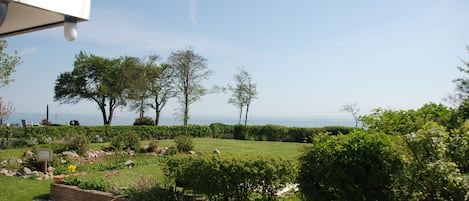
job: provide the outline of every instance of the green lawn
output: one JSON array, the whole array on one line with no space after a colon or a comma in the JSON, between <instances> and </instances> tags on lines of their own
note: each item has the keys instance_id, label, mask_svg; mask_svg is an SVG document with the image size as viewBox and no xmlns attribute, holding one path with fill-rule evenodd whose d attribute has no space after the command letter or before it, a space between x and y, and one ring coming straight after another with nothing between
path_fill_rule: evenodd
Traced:
<instances>
[{"instance_id":1,"label":"green lawn","mask_svg":"<svg viewBox=\"0 0 469 201\"><path fill-rule=\"evenodd\" d=\"M0 178L0 201L28 201L41 198L47 198L49 193L50 189L51 180L44 180L40 181L32 179L26 179L14 177L9 177L1 175Z\"/></svg>"},{"instance_id":2,"label":"green lawn","mask_svg":"<svg viewBox=\"0 0 469 201\"><path fill-rule=\"evenodd\" d=\"M211 154L214 149L218 149L223 154L246 154L285 157L298 157L306 145L299 143L275 142L247 141L224 139L200 138L193 138L195 152L202 152L206 154ZM38 181L30 179L25 179L0 176L0 201L7 200L32 200L48 194L51 181ZM119 175L115 175L105 178L106 173L112 173L112 171L105 171L87 172L85 175L79 177L83 180L91 180L97 178L104 178L115 185L123 187L128 187L133 185L144 177L155 179L160 183L164 182L164 178L160 164L148 164L150 165L138 166L132 169L121 169ZM0 159L6 159L14 157L21 157L24 152L29 149L20 148L22 149L16 149L0 150ZM173 140L161 140L158 145L161 147L169 147L175 144ZM110 145L106 143L90 144L89 149L96 149L108 146ZM145 160L148 156L137 158L133 155L132 160ZM141 144L146 145L150 141L142 141Z\"/></svg>"}]
</instances>

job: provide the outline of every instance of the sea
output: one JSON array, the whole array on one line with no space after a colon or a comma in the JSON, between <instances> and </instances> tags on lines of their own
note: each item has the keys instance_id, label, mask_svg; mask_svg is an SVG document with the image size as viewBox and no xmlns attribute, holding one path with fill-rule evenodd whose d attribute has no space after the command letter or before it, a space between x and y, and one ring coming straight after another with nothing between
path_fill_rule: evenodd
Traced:
<instances>
[{"instance_id":1,"label":"sea","mask_svg":"<svg viewBox=\"0 0 469 201\"><path fill-rule=\"evenodd\" d=\"M290 127L303 127L307 128L312 127L337 126L355 126L355 120L351 117L336 117L326 116L304 117L269 117L265 116L259 117L253 115L252 117L248 117L248 125L268 125L266 124L280 125ZM92 126L103 125L102 115L98 114L56 114L49 114L49 121L54 124L69 125L70 120L78 120L81 125ZM8 119L4 120L4 124L8 124L14 126L22 126L22 120L24 120L27 125L39 125L42 120L46 118L46 114L38 113L12 113ZM202 125L209 125L216 122L231 125L238 124L238 120L236 117L216 116L194 116L189 119L189 124ZM113 117L112 125L132 125L137 115L118 115ZM182 125L182 121L172 117L162 117L160 121L160 125Z\"/></svg>"}]
</instances>

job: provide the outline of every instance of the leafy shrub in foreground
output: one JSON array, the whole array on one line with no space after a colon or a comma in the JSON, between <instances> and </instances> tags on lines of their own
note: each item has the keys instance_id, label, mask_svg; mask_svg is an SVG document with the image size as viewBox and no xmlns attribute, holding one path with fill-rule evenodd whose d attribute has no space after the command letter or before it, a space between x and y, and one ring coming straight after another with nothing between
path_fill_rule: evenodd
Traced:
<instances>
[{"instance_id":1,"label":"leafy shrub in foreground","mask_svg":"<svg viewBox=\"0 0 469 201\"><path fill-rule=\"evenodd\" d=\"M308 148L300 160L300 169L298 179L300 185L300 189L306 200L394 200L393 187L395 179L394 175L399 175L404 168L399 155L395 150L391 149L392 143L392 137L382 134L368 134L362 131L346 135L342 135L332 136L323 134L315 137L312 147Z\"/></svg>"},{"instance_id":2,"label":"leafy shrub in foreground","mask_svg":"<svg viewBox=\"0 0 469 201\"><path fill-rule=\"evenodd\" d=\"M210 200L248 200L254 194L259 194L260 200L276 200L275 193L287 183L294 183L297 174L296 161L291 159L285 159L273 157L249 156L227 155L203 155L199 156L189 155L177 155L169 158L167 162L170 178L175 180L176 186L182 187L186 190L191 190L195 193L204 194Z\"/></svg>"}]
</instances>

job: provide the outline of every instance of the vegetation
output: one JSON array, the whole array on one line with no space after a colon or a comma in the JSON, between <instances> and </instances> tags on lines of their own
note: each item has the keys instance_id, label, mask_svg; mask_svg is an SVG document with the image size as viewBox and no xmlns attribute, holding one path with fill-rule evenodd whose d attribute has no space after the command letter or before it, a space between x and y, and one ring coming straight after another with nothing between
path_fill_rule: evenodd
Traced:
<instances>
[{"instance_id":1,"label":"vegetation","mask_svg":"<svg viewBox=\"0 0 469 201\"><path fill-rule=\"evenodd\" d=\"M203 194L207 196L209 200L248 200L254 196L254 194L259 194L261 200L275 200L275 193L288 183L293 183L297 174L296 169L296 164L294 160L271 157L265 157L230 155L215 155L191 156L178 155L169 158L167 163L170 177L174 179L177 187L182 187L187 190L191 190L196 194Z\"/></svg>"},{"instance_id":2,"label":"vegetation","mask_svg":"<svg viewBox=\"0 0 469 201\"><path fill-rule=\"evenodd\" d=\"M180 104L181 110L180 116L183 121L183 125L186 126L188 125L189 113L189 106L194 103L198 101L200 98L208 93L208 90L202 86L202 81L206 80L213 72L207 68L207 59L200 55L195 53L192 49L186 49L188 50L183 50L172 52L168 59L168 64L171 72L173 72L174 77L174 83L176 87L178 94L177 96Z\"/></svg>"},{"instance_id":3,"label":"vegetation","mask_svg":"<svg viewBox=\"0 0 469 201\"><path fill-rule=\"evenodd\" d=\"M111 125L115 109L121 106L125 105L124 93L128 87L125 73L127 69L135 65L135 59L128 57L113 59L106 58L83 52L80 52L76 57L74 64L74 69L70 72L61 73L56 80L54 91L55 91L54 100L63 103L77 103L81 100L88 100L96 103L102 114L104 125Z\"/></svg>"},{"instance_id":4,"label":"vegetation","mask_svg":"<svg viewBox=\"0 0 469 201\"><path fill-rule=\"evenodd\" d=\"M256 88L256 84L252 83L252 79L248 72L243 69L239 69L239 74L235 74L234 77L236 84L235 86L228 86L228 88L232 93L232 95L227 102L232 104L239 109L239 119L238 124L241 124L241 122L243 111L243 109L246 105L245 118L244 124L247 125L247 119L250 105L253 100L257 98L258 93Z\"/></svg>"},{"instance_id":5,"label":"vegetation","mask_svg":"<svg viewBox=\"0 0 469 201\"><path fill-rule=\"evenodd\" d=\"M301 166L298 178L301 191L307 200L393 200L394 196L393 192L396 178L403 170L403 164L398 153L393 147L393 137L382 134L369 134L363 131L359 131L348 135L340 135L336 136L322 135L315 137L312 147L307 149L305 153L300 159Z\"/></svg>"}]
</instances>

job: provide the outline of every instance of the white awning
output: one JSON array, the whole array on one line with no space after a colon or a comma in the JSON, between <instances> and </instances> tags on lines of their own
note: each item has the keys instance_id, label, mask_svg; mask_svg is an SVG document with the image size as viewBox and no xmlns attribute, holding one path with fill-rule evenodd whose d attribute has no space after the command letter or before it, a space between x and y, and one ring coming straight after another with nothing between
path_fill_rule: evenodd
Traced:
<instances>
[{"instance_id":1,"label":"white awning","mask_svg":"<svg viewBox=\"0 0 469 201\"><path fill-rule=\"evenodd\" d=\"M0 27L0 38L31 32L54 27L65 25L64 32L65 38L68 40L73 40L76 35L76 23L89 20L90 16L90 0L0 0L0 24L4 16L4 20Z\"/></svg>"}]
</instances>

